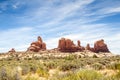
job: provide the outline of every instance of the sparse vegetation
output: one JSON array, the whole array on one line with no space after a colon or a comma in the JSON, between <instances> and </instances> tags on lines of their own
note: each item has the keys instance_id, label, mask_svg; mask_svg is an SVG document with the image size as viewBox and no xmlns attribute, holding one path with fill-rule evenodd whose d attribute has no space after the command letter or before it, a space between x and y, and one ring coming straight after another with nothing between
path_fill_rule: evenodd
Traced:
<instances>
[{"instance_id":1,"label":"sparse vegetation","mask_svg":"<svg viewBox=\"0 0 120 80\"><path fill-rule=\"evenodd\" d=\"M93 65L92 63L92 68L94 68L96 70L100 70L104 68L104 66L102 64L98 63L94 63Z\"/></svg>"},{"instance_id":2,"label":"sparse vegetation","mask_svg":"<svg viewBox=\"0 0 120 80\"><path fill-rule=\"evenodd\" d=\"M61 71L65 71L74 70L79 68L79 65L74 63L63 63L63 64L59 66L59 68Z\"/></svg>"},{"instance_id":3,"label":"sparse vegetation","mask_svg":"<svg viewBox=\"0 0 120 80\"><path fill-rule=\"evenodd\" d=\"M91 57L80 57L73 54L69 54L71 55L63 57L62 56L58 58L59 57L49 56L51 55L44 57L36 57L31 58L28 56L27 58L21 59L18 60L19 56L17 56L17 60L14 55L12 58L4 59L0 60L0 80L42 80L42 78L45 80L72 80L70 79L75 80L120 80L120 76L119 78L120 72L120 56L108 57L102 57L100 58L95 55L94 55ZM109 70L114 72L114 75L112 72L107 72L107 70L110 71ZM105 73L100 72L102 71L106 71ZM32 53L29 54L33 55ZM50 72L51 71L53 72ZM56 71L58 72L55 72Z\"/></svg>"}]
</instances>

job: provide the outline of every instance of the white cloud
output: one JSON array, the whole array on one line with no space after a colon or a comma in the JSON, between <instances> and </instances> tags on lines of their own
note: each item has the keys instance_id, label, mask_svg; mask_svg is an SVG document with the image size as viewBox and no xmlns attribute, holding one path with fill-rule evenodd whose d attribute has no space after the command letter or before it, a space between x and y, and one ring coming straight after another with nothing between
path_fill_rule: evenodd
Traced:
<instances>
[{"instance_id":1,"label":"white cloud","mask_svg":"<svg viewBox=\"0 0 120 80\"><path fill-rule=\"evenodd\" d=\"M120 13L120 6L117 7L109 7L100 9L97 13L101 15L102 15L109 16L105 14L110 14L110 16L113 14Z\"/></svg>"},{"instance_id":2,"label":"white cloud","mask_svg":"<svg viewBox=\"0 0 120 80\"><path fill-rule=\"evenodd\" d=\"M20 3L16 3L11 6L15 9L17 9L19 7Z\"/></svg>"},{"instance_id":3,"label":"white cloud","mask_svg":"<svg viewBox=\"0 0 120 80\"><path fill-rule=\"evenodd\" d=\"M21 28L11 29L3 31L1 31L0 37L3 37L1 38L0 38L0 42L1 46L0 44L0 50L1 52L6 51L7 51L11 48L16 48L18 50L19 47L20 49L20 46L25 46L30 43L27 42L30 42L32 40L33 36L31 38L32 33L30 32L34 32L33 31L31 27L23 27Z\"/></svg>"},{"instance_id":4,"label":"white cloud","mask_svg":"<svg viewBox=\"0 0 120 80\"><path fill-rule=\"evenodd\" d=\"M105 11L107 11L107 13L114 13L119 12L120 14L120 7L115 7L117 8L111 8Z\"/></svg>"},{"instance_id":5,"label":"white cloud","mask_svg":"<svg viewBox=\"0 0 120 80\"><path fill-rule=\"evenodd\" d=\"M120 50L118 45L120 41L118 32L114 32L114 34L111 33L111 32L120 30L119 28L114 28L112 27L116 24L104 23L95 23L93 24L92 22L102 19L113 14L116 14L120 12L120 9L118 5L116 4L118 6L106 6L104 1L103 0L104 5L100 5L98 2L99 5L96 5L91 7L87 6L89 5L96 0L76 0L76 2L66 2L63 0L62 1L61 5L55 6L54 3L56 0L53 1L53 0L45 2L43 0L40 4L40 1L42 0L31 1L30 4L27 0L23 3L25 4L22 3L12 5L13 8L17 9L17 7L21 6L26 4L26 5L30 7L30 9L26 10L26 11L22 13L25 13L18 16L14 16L16 17L16 21L18 24L29 25L27 26L31 25L33 27L24 27L20 28L10 29L3 31L1 31L0 37L2 37L0 40L0 48L1 52L6 51L8 51L11 47L16 48L16 50L26 50L29 45L32 41L35 41L37 36L39 35L43 37L44 40L47 44L47 49L56 48L58 44L58 40L62 37L69 38L75 41L75 44L77 40L81 40L82 45L85 46L86 46L87 43L91 43L89 44L93 45L94 41L104 38L106 42L110 46L110 50L115 53L120 53L119 49ZM94 11L91 11L95 9L98 9ZM43 4L42 2L44 2L44 5L41 4Z\"/></svg>"},{"instance_id":6,"label":"white cloud","mask_svg":"<svg viewBox=\"0 0 120 80\"><path fill-rule=\"evenodd\" d=\"M81 25L81 28L79 28L79 32L75 33L67 34L67 35L63 33L63 34L58 37L52 38L51 40L51 38L46 41L48 46L50 46L47 48L56 48L54 47L58 46L58 40L62 37L68 38L74 41L75 45L76 44L78 39L79 40L81 41L81 45L86 46L87 43L90 43L93 48L93 46L94 42L101 39L104 39L106 44L108 44L108 47L112 53L117 54L119 54L119 49L120 51L119 45L116 45L120 43L120 37L119 39L120 34L117 33L111 34L110 35L111 31L115 30L113 27L112 29L108 27L111 25L101 24L93 24L91 25ZM117 28L116 29L117 31Z\"/></svg>"}]
</instances>

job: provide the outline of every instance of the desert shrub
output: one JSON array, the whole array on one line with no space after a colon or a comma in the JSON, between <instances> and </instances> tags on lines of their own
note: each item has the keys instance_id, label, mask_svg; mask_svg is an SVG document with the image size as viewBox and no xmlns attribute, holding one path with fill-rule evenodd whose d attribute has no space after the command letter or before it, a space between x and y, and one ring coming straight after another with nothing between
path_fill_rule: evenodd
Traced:
<instances>
[{"instance_id":1,"label":"desert shrub","mask_svg":"<svg viewBox=\"0 0 120 80\"><path fill-rule=\"evenodd\" d=\"M48 77L49 75L48 71L40 68L38 69L37 69L36 73L41 77Z\"/></svg>"},{"instance_id":2,"label":"desert shrub","mask_svg":"<svg viewBox=\"0 0 120 80\"><path fill-rule=\"evenodd\" d=\"M59 68L60 70L65 71L77 69L79 68L79 65L74 63L64 63L60 65Z\"/></svg>"},{"instance_id":3,"label":"desert shrub","mask_svg":"<svg viewBox=\"0 0 120 80\"><path fill-rule=\"evenodd\" d=\"M28 76L24 79L27 80L39 80L39 79L35 77Z\"/></svg>"},{"instance_id":4,"label":"desert shrub","mask_svg":"<svg viewBox=\"0 0 120 80\"><path fill-rule=\"evenodd\" d=\"M22 80L21 76L19 72L16 72L13 77L14 79L12 80Z\"/></svg>"},{"instance_id":5,"label":"desert shrub","mask_svg":"<svg viewBox=\"0 0 120 80\"><path fill-rule=\"evenodd\" d=\"M30 73L31 72L35 73L38 68L39 67L35 64L31 64L29 65L30 69Z\"/></svg>"},{"instance_id":6,"label":"desert shrub","mask_svg":"<svg viewBox=\"0 0 120 80\"><path fill-rule=\"evenodd\" d=\"M120 79L120 70L115 76L117 79Z\"/></svg>"},{"instance_id":7,"label":"desert shrub","mask_svg":"<svg viewBox=\"0 0 120 80\"><path fill-rule=\"evenodd\" d=\"M95 72L97 71L91 70L79 70L81 71L71 73L65 76L61 77L55 80L103 80L103 76L104 77L102 74ZM52 80L52 79L51 78L51 80Z\"/></svg>"},{"instance_id":8,"label":"desert shrub","mask_svg":"<svg viewBox=\"0 0 120 80\"><path fill-rule=\"evenodd\" d=\"M109 70L110 69L120 70L120 63L116 62L116 63L109 64L106 66Z\"/></svg>"},{"instance_id":9,"label":"desert shrub","mask_svg":"<svg viewBox=\"0 0 120 80\"><path fill-rule=\"evenodd\" d=\"M81 80L99 80L97 79L102 80L102 75L93 70L80 70L80 71L76 73L76 77Z\"/></svg>"},{"instance_id":10,"label":"desert shrub","mask_svg":"<svg viewBox=\"0 0 120 80\"><path fill-rule=\"evenodd\" d=\"M98 58L98 56L94 54L93 57L94 58Z\"/></svg>"},{"instance_id":11,"label":"desert shrub","mask_svg":"<svg viewBox=\"0 0 120 80\"><path fill-rule=\"evenodd\" d=\"M5 68L1 68L0 71L0 80L8 80L8 76L7 72Z\"/></svg>"},{"instance_id":12,"label":"desert shrub","mask_svg":"<svg viewBox=\"0 0 120 80\"><path fill-rule=\"evenodd\" d=\"M116 75L109 76L105 77L105 79L103 80L120 80L120 71L118 71Z\"/></svg>"},{"instance_id":13,"label":"desert shrub","mask_svg":"<svg viewBox=\"0 0 120 80\"><path fill-rule=\"evenodd\" d=\"M12 68L6 67L2 68L0 70L0 80L21 80L22 79L20 74L16 71L15 72Z\"/></svg>"},{"instance_id":14,"label":"desert shrub","mask_svg":"<svg viewBox=\"0 0 120 80\"><path fill-rule=\"evenodd\" d=\"M76 59L76 55L68 55L70 56L66 56L65 59L66 60L71 60Z\"/></svg>"},{"instance_id":15,"label":"desert shrub","mask_svg":"<svg viewBox=\"0 0 120 80\"><path fill-rule=\"evenodd\" d=\"M100 60L102 61L97 62L103 65L106 65L107 64L105 60Z\"/></svg>"},{"instance_id":16,"label":"desert shrub","mask_svg":"<svg viewBox=\"0 0 120 80\"><path fill-rule=\"evenodd\" d=\"M52 69L57 68L57 63L55 62L47 62L44 64L48 69Z\"/></svg>"},{"instance_id":17,"label":"desert shrub","mask_svg":"<svg viewBox=\"0 0 120 80\"><path fill-rule=\"evenodd\" d=\"M33 59L38 60L42 59L41 58L37 56L34 56Z\"/></svg>"},{"instance_id":18,"label":"desert shrub","mask_svg":"<svg viewBox=\"0 0 120 80\"><path fill-rule=\"evenodd\" d=\"M96 64L91 65L93 69L94 68L95 70L99 70L103 69L103 65L99 63L94 63Z\"/></svg>"},{"instance_id":19,"label":"desert shrub","mask_svg":"<svg viewBox=\"0 0 120 80\"><path fill-rule=\"evenodd\" d=\"M28 57L27 60L31 60L33 59Z\"/></svg>"},{"instance_id":20,"label":"desert shrub","mask_svg":"<svg viewBox=\"0 0 120 80\"><path fill-rule=\"evenodd\" d=\"M25 65L26 66L22 66L22 75L25 75L29 73L30 71L30 67Z\"/></svg>"}]
</instances>

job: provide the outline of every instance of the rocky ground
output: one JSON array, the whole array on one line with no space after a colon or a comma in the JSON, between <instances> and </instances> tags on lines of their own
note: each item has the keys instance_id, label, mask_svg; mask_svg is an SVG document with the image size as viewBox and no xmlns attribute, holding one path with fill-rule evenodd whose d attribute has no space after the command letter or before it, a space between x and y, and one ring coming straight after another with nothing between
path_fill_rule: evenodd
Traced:
<instances>
[{"instance_id":1,"label":"rocky ground","mask_svg":"<svg viewBox=\"0 0 120 80\"><path fill-rule=\"evenodd\" d=\"M0 59L3 59L12 58L10 59L15 58L19 59L34 58L53 58L51 57L58 58L62 58L72 55L76 56L76 58L80 58L91 57L100 57L98 58L105 57L110 57L115 56L115 55L111 53L107 53L99 52L101 53L96 53L86 50L85 50L81 52L70 52L72 53L68 52L62 52L55 50L47 50L43 51L35 52L30 51L24 52L15 52L1 53L0 55Z\"/></svg>"}]
</instances>

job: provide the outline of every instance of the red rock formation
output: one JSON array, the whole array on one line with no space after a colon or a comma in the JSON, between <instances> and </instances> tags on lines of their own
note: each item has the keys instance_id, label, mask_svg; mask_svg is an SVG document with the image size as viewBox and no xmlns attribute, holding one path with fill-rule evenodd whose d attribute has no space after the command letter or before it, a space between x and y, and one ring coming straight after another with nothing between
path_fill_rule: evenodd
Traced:
<instances>
[{"instance_id":1,"label":"red rock formation","mask_svg":"<svg viewBox=\"0 0 120 80\"><path fill-rule=\"evenodd\" d=\"M43 41L41 48L44 50L46 50L46 45Z\"/></svg>"},{"instance_id":2,"label":"red rock formation","mask_svg":"<svg viewBox=\"0 0 120 80\"><path fill-rule=\"evenodd\" d=\"M105 44L103 39L95 42L94 46L92 49L88 43L86 47L87 48L82 47L80 42L78 39L77 44L77 46L73 43L74 42L69 39L61 38L59 41L58 47L59 51L66 52L71 52L82 51L86 49L87 50L98 53L99 52L109 52L109 50L106 44Z\"/></svg>"},{"instance_id":3,"label":"red rock formation","mask_svg":"<svg viewBox=\"0 0 120 80\"><path fill-rule=\"evenodd\" d=\"M90 50L91 51L90 45L88 44L87 43L86 50Z\"/></svg>"},{"instance_id":4,"label":"red rock formation","mask_svg":"<svg viewBox=\"0 0 120 80\"><path fill-rule=\"evenodd\" d=\"M103 39L99 40L94 43L94 49L96 53L101 52L109 52L109 50L106 44L105 44Z\"/></svg>"},{"instance_id":5,"label":"red rock formation","mask_svg":"<svg viewBox=\"0 0 120 80\"><path fill-rule=\"evenodd\" d=\"M39 36L38 35L38 40L36 42L32 42L30 48L29 46L28 51L32 51L37 52L41 50L46 50L46 44L43 42L41 37Z\"/></svg>"},{"instance_id":6,"label":"red rock formation","mask_svg":"<svg viewBox=\"0 0 120 80\"><path fill-rule=\"evenodd\" d=\"M94 48L92 48L91 49L90 44L87 44L86 48L84 49L94 52Z\"/></svg>"},{"instance_id":7,"label":"red rock formation","mask_svg":"<svg viewBox=\"0 0 120 80\"><path fill-rule=\"evenodd\" d=\"M91 48L89 44L87 44L86 49L87 50L98 53L101 52L109 52L109 50L106 44L105 44L103 39L99 40L94 43L94 48Z\"/></svg>"},{"instance_id":8,"label":"red rock formation","mask_svg":"<svg viewBox=\"0 0 120 80\"><path fill-rule=\"evenodd\" d=\"M80 44L81 44L79 39L77 42L77 43L80 48Z\"/></svg>"},{"instance_id":9,"label":"red rock formation","mask_svg":"<svg viewBox=\"0 0 120 80\"><path fill-rule=\"evenodd\" d=\"M13 53L16 52L14 48L12 48L9 52Z\"/></svg>"},{"instance_id":10,"label":"red rock formation","mask_svg":"<svg viewBox=\"0 0 120 80\"><path fill-rule=\"evenodd\" d=\"M74 42L69 39L61 38L59 41L58 47L59 51L66 52L73 52L85 50L83 49L85 48L80 46L80 41L78 41L78 46L77 46L73 43Z\"/></svg>"},{"instance_id":11,"label":"red rock formation","mask_svg":"<svg viewBox=\"0 0 120 80\"><path fill-rule=\"evenodd\" d=\"M94 47L92 49L88 43L87 46L85 48L81 46L81 43L78 39L77 44L77 46L74 44L72 40L64 38L61 38L59 41L58 46L58 50L64 52L73 52L82 51L86 49L87 50L98 53L99 52L109 52L109 50L106 44L105 44L103 39L99 40L94 43ZM29 46L28 51L32 51L37 52L41 50L46 50L46 44L43 42L41 37L39 36L37 41L36 42L32 42L30 48ZM14 52L14 48L13 50L10 50Z\"/></svg>"}]
</instances>

